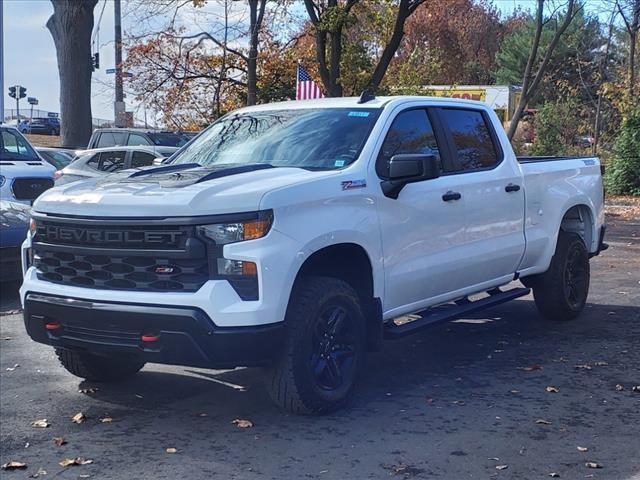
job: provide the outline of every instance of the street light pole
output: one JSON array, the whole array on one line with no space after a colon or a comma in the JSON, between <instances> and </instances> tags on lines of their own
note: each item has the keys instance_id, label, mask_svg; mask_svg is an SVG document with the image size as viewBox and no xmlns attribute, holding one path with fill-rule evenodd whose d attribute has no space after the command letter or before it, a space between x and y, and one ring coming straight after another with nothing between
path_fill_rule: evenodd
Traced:
<instances>
[{"instance_id":1,"label":"street light pole","mask_svg":"<svg viewBox=\"0 0 640 480\"><path fill-rule=\"evenodd\" d=\"M4 94L5 96L4 87L4 75L3 52L4 48L3 25L3 0L0 0L0 124L4 122Z\"/></svg>"},{"instance_id":2,"label":"street light pole","mask_svg":"<svg viewBox=\"0 0 640 480\"><path fill-rule=\"evenodd\" d=\"M114 0L114 14L115 36L115 101L114 105L115 125L117 127L124 127L125 106L123 96L123 80L122 57L122 39L121 16L121 0Z\"/></svg>"}]
</instances>

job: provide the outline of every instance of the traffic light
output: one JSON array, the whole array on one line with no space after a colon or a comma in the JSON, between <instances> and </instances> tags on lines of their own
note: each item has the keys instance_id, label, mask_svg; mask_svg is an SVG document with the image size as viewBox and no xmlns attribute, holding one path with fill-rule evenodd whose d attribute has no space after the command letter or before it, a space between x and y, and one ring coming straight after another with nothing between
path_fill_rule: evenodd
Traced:
<instances>
[{"instance_id":1,"label":"traffic light","mask_svg":"<svg viewBox=\"0 0 640 480\"><path fill-rule=\"evenodd\" d=\"M100 66L99 61L99 52L96 52L93 56L92 61L93 67L95 70L99 70Z\"/></svg>"},{"instance_id":2,"label":"traffic light","mask_svg":"<svg viewBox=\"0 0 640 480\"><path fill-rule=\"evenodd\" d=\"M16 98L16 88L15 86L11 86L10 88L9 86L9 96L12 98Z\"/></svg>"},{"instance_id":3,"label":"traffic light","mask_svg":"<svg viewBox=\"0 0 640 480\"><path fill-rule=\"evenodd\" d=\"M26 97L27 88L20 86L19 89L19 98L22 98Z\"/></svg>"}]
</instances>

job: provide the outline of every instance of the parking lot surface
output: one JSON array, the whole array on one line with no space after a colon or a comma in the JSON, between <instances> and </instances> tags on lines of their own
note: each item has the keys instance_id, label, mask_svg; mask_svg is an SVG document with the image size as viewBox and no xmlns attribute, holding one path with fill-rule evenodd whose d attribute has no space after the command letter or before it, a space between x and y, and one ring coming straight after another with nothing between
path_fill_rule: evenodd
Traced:
<instances>
[{"instance_id":1,"label":"parking lot surface","mask_svg":"<svg viewBox=\"0 0 640 480\"><path fill-rule=\"evenodd\" d=\"M640 478L640 220L608 217L610 249L592 260L592 281L588 305L581 317L565 324L541 321L530 296L478 314L467 320L438 325L415 336L385 344L382 351L371 355L351 408L324 417L293 416L278 410L269 400L257 369L220 371L149 365L130 381L117 384L90 384L68 374L59 364L51 348L30 341L23 329L15 283L2 285L0 304L0 462L17 461L27 463L27 469L1 473L3 478L27 478L40 470L39 478L154 479L257 479L378 479L382 478L505 479L582 478L627 480ZM59 461L80 457L93 461L85 465L61 467ZM249 420L254 426L240 429L233 420ZM46 419L49 427L35 428L31 422ZM75 424L71 418L82 411L86 420ZM64 437L65 444L57 447L52 438Z\"/></svg>"}]
</instances>

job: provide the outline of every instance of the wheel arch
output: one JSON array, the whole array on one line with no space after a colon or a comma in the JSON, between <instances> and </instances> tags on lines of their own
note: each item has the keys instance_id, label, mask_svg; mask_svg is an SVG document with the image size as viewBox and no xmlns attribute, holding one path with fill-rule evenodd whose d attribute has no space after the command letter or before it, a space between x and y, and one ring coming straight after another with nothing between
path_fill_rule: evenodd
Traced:
<instances>
[{"instance_id":1,"label":"wheel arch","mask_svg":"<svg viewBox=\"0 0 640 480\"><path fill-rule=\"evenodd\" d=\"M557 236L561 230L566 232L575 233L580 236L589 252L596 251L599 237L597 232L595 214L592 207L585 203L576 203L565 208L556 234L555 244L557 245Z\"/></svg>"},{"instance_id":2,"label":"wheel arch","mask_svg":"<svg viewBox=\"0 0 640 480\"><path fill-rule=\"evenodd\" d=\"M315 251L306 258L299 268L294 280L294 285L302 276L322 276L340 279L349 284L357 293L361 302L367 326L367 345L369 350L378 350L382 340L382 308L380 298L376 296L376 288L374 274L374 266L369 254L365 248L357 243L344 242L326 246Z\"/></svg>"}]
</instances>

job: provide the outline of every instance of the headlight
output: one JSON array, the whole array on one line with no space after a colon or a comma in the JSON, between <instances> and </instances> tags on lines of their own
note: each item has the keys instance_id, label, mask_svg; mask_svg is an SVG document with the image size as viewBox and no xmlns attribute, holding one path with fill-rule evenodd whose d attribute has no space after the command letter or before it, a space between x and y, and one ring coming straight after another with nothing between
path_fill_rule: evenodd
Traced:
<instances>
[{"instance_id":1,"label":"headlight","mask_svg":"<svg viewBox=\"0 0 640 480\"><path fill-rule=\"evenodd\" d=\"M200 233L206 237L212 240L218 245L224 245L237 242L256 239L264 237L270 230L272 222L272 212L261 213L260 218L239 222L204 225L199 227Z\"/></svg>"},{"instance_id":2,"label":"headlight","mask_svg":"<svg viewBox=\"0 0 640 480\"><path fill-rule=\"evenodd\" d=\"M0 176L0 186L1 188L4 184L6 180L5 176L1 175Z\"/></svg>"}]
</instances>

